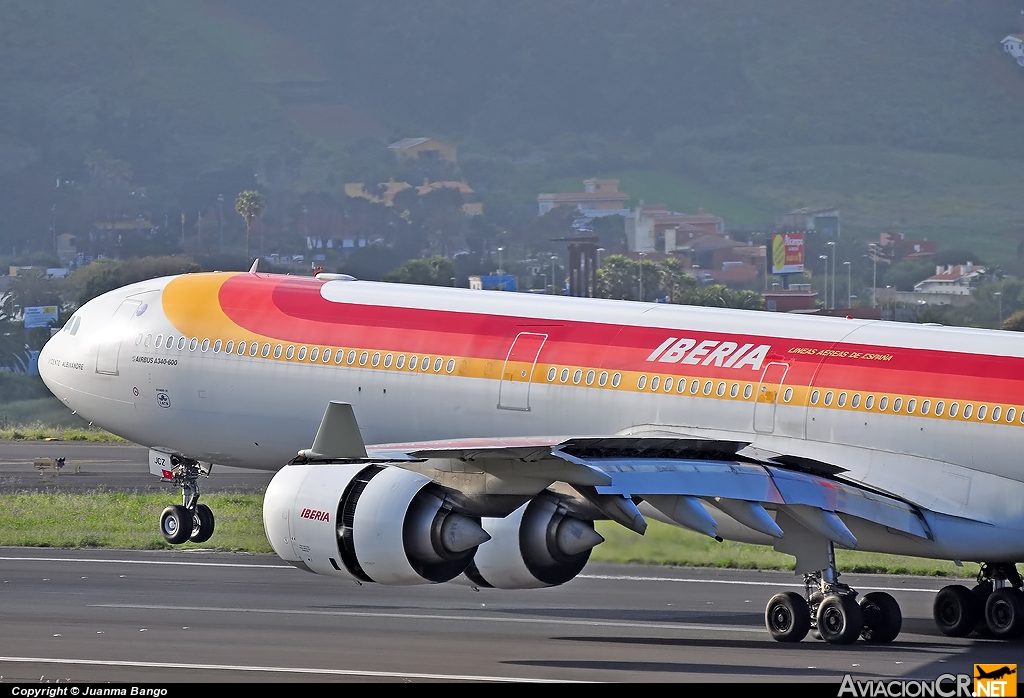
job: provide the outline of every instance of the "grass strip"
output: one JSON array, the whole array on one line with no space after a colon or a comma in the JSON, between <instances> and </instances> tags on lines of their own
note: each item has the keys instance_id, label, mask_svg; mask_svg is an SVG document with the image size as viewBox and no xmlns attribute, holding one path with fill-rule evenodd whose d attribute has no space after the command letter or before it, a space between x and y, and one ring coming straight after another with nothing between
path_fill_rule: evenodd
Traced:
<instances>
[{"instance_id":1,"label":"grass strip","mask_svg":"<svg viewBox=\"0 0 1024 698\"><path fill-rule=\"evenodd\" d=\"M262 492L203 494L203 501L215 511L217 529L208 543L173 546L166 543L158 531L158 515L174 500L169 494L112 492L82 493L23 493L0 495L0 546L20 546L66 548L100 547L124 549L171 549L208 548L256 553L273 552L264 534L262 519ZM594 549L591 560L596 562L649 564L747 569L793 569L794 558L765 547L727 541L720 543L701 535L653 521L642 537L612 522L597 522L597 529L607 541ZM866 552L837 550L839 571L953 577L976 577L979 566L970 562L959 568L950 562Z\"/></svg>"},{"instance_id":2,"label":"grass strip","mask_svg":"<svg viewBox=\"0 0 1024 698\"><path fill-rule=\"evenodd\" d=\"M126 440L100 428L90 427L57 426L41 423L0 426L0 439L17 440L51 440L126 443Z\"/></svg>"}]
</instances>

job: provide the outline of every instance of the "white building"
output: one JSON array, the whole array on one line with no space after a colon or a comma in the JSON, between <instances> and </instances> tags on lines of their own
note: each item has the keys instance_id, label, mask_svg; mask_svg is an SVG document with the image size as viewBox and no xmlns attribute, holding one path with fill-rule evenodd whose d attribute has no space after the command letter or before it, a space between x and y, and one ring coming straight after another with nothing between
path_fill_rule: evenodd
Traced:
<instances>
[{"instance_id":1,"label":"white building","mask_svg":"<svg viewBox=\"0 0 1024 698\"><path fill-rule=\"evenodd\" d=\"M962 265L937 266L935 275L915 284L915 292L923 294L942 294L967 296L971 294L972 285L986 272L985 268L980 266L974 266L970 261Z\"/></svg>"},{"instance_id":2,"label":"white building","mask_svg":"<svg viewBox=\"0 0 1024 698\"><path fill-rule=\"evenodd\" d=\"M1024 67L1024 34L1011 34L1004 38L1001 42L1005 51L1015 58L1019 66Z\"/></svg>"}]
</instances>

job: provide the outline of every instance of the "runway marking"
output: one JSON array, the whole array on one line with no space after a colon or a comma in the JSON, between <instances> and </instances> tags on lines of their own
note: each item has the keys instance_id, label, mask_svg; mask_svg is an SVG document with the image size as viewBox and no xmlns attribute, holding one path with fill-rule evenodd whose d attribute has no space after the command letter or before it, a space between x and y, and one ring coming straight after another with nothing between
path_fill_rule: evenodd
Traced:
<instances>
[{"instance_id":1,"label":"runway marking","mask_svg":"<svg viewBox=\"0 0 1024 698\"><path fill-rule=\"evenodd\" d=\"M739 585L780 587L791 586L803 589L804 585L799 582L772 582L737 580L706 579L686 578L636 576L624 575L594 575L580 574L574 579L586 579L612 581L631 581L662 582ZM899 587L885 587L865 586L857 585L856 590L912 592L937 593L939 589L934 589Z\"/></svg>"},{"instance_id":2,"label":"runway marking","mask_svg":"<svg viewBox=\"0 0 1024 698\"><path fill-rule=\"evenodd\" d=\"M285 570L296 570L293 566L278 564L243 563L225 563L178 561L132 560L85 558L26 557L0 557L0 561L26 561L69 562L104 563L150 565L191 566L204 567L239 568L278 569Z\"/></svg>"},{"instance_id":3,"label":"runway marking","mask_svg":"<svg viewBox=\"0 0 1024 698\"><path fill-rule=\"evenodd\" d=\"M448 681L472 681L534 683L589 683L562 679L547 679L474 675L438 674L407 672L388 672L364 670L325 669L299 667L265 667L249 665L233 665L105 660L67 659L31 657L12 657L0 656L0 662L56 664L148 668L196 670L200 669L268 673L286 673L399 679L418 679Z\"/></svg>"},{"instance_id":4,"label":"runway marking","mask_svg":"<svg viewBox=\"0 0 1024 698\"><path fill-rule=\"evenodd\" d=\"M0 561L26 561L69 562L182 566L297 570L294 566L279 564L243 563L199 562L172 560L159 561L155 560L133 560L88 558L26 557L0 556ZM684 578L630 575L579 574L575 579L587 580L610 581L662 582L704 584L714 584L783 587L789 586L803 589L803 584L796 581L787 582ZM857 586L857 590L872 591L887 591L929 593L938 593L938 589L902 587L867 586Z\"/></svg>"},{"instance_id":5,"label":"runway marking","mask_svg":"<svg viewBox=\"0 0 1024 698\"><path fill-rule=\"evenodd\" d=\"M553 618L524 618L516 617L399 613L294 609L263 609L220 607L195 607L137 604L90 604L89 607L115 609L184 611L315 616L376 618L386 618L404 620L500 622L525 624L632 628L753 633L764 634L764 626L727 626L681 623L658 623L580 620Z\"/></svg>"}]
</instances>

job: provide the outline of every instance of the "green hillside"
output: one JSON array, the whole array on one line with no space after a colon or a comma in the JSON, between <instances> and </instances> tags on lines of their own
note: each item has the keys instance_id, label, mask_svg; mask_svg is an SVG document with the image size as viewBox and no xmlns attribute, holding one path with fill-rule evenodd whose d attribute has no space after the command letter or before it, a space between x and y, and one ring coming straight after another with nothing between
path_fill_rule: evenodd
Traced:
<instances>
[{"instance_id":1,"label":"green hillside","mask_svg":"<svg viewBox=\"0 0 1024 698\"><path fill-rule=\"evenodd\" d=\"M847 231L871 235L887 228L936 238L948 246L971 246L992 259L1014 248L1024 220L1020 153L1024 151L1024 71L999 46L1005 34L1023 31L1020 0L977 2L803 0L663 3L640 0L516 0L497 4L434 0L376 3L312 0L296 5L264 0L185 0L174 2L0 0L0 251L17 253L52 248L52 231L82 233L100 216L142 216L173 234L181 211L211 215L215 198L255 185L268 193L268 220L296 228L296 203L308 191L341 197L344 183L386 174L386 142L395 137L436 134L459 146L459 170L483 198L488 216L512 233L534 213L536 193L550 187L574 189L586 176L618 176L629 194L689 211L701 206L740 226L769 223L776 212L801 205L838 205ZM232 214L225 224L236 241L242 225Z\"/></svg>"}]
</instances>

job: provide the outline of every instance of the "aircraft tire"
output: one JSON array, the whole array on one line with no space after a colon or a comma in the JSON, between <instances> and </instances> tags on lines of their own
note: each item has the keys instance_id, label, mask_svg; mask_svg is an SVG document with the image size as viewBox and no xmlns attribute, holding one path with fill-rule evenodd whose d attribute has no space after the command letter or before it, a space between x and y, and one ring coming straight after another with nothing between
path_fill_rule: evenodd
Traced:
<instances>
[{"instance_id":1,"label":"aircraft tire","mask_svg":"<svg viewBox=\"0 0 1024 698\"><path fill-rule=\"evenodd\" d=\"M972 592L962 585L950 585L941 589L936 596L933 605L933 617L940 631L951 637L964 637L972 632L982 614L976 597Z\"/></svg>"},{"instance_id":2,"label":"aircraft tire","mask_svg":"<svg viewBox=\"0 0 1024 698\"><path fill-rule=\"evenodd\" d=\"M864 626L863 616L860 607L852 596L832 594L825 597L818 609L817 616L817 627L823 639L830 644L851 644L860 636Z\"/></svg>"},{"instance_id":3,"label":"aircraft tire","mask_svg":"<svg viewBox=\"0 0 1024 698\"><path fill-rule=\"evenodd\" d=\"M861 634L863 639L870 644L888 644L894 640L900 632L902 624L902 614L898 603L890 594L883 592L872 592L864 596L860 602L860 606L864 622L864 627Z\"/></svg>"},{"instance_id":4,"label":"aircraft tire","mask_svg":"<svg viewBox=\"0 0 1024 698\"><path fill-rule=\"evenodd\" d=\"M192 514L182 505L173 505L164 509L160 518L160 530L166 541L171 544L180 544L188 541L193 529Z\"/></svg>"},{"instance_id":5,"label":"aircraft tire","mask_svg":"<svg viewBox=\"0 0 1024 698\"><path fill-rule=\"evenodd\" d=\"M215 526L215 520L212 510L204 504L201 503L197 505L193 518L193 528L190 537L190 541L196 543L202 543L208 541L213 534Z\"/></svg>"},{"instance_id":6,"label":"aircraft tire","mask_svg":"<svg viewBox=\"0 0 1024 698\"><path fill-rule=\"evenodd\" d=\"M807 602L801 595L795 592L784 592L776 595L770 600L766 608L766 626L773 639L780 642L801 642L810 630L810 615Z\"/></svg>"},{"instance_id":7,"label":"aircraft tire","mask_svg":"<svg viewBox=\"0 0 1024 698\"><path fill-rule=\"evenodd\" d=\"M1014 588L1007 587L995 590L989 597L986 603L984 612L986 623L990 631L995 638L1005 640L1014 639L1024 634L1024 593Z\"/></svg>"}]
</instances>

